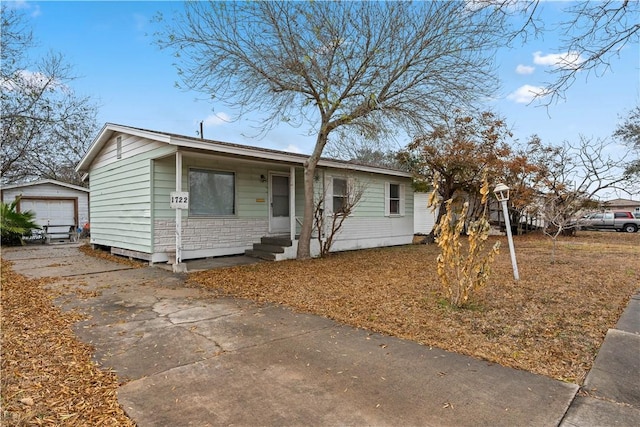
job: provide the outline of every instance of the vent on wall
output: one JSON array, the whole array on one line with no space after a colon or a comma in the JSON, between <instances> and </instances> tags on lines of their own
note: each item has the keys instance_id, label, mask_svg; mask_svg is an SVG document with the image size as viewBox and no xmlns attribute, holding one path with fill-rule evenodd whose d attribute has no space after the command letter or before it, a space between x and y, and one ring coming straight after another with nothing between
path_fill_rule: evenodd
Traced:
<instances>
[{"instance_id":1,"label":"vent on wall","mask_svg":"<svg viewBox=\"0 0 640 427\"><path fill-rule=\"evenodd\" d=\"M122 136L118 136L116 139L116 155L117 159L121 159L122 157Z\"/></svg>"}]
</instances>

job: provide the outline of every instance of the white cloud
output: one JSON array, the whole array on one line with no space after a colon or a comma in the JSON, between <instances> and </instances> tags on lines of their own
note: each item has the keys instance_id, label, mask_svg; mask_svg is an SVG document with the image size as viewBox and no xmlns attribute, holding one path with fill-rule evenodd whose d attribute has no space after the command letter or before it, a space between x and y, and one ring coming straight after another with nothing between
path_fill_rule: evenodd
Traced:
<instances>
[{"instance_id":1,"label":"white cloud","mask_svg":"<svg viewBox=\"0 0 640 427\"><path fill-rule=\"evenodd\" d=\"M39 5L35 5L25 0L19 0L17 1L13 1L5 2L6 7L10 9L19 10L30 10L29 16L33 17L37 17L42 14L41 9Z\"/></svg>"},{"instance_id":2,"label":"white cloud","mask_svg":"<svg viewBox=\"0 0 640 427\"><path fill-rule=\"evenodd\" d=\"M497 7L511 11L516 10L522 8L522 0L465 0L465 6L468 10L475 11L480 10L484 8L490 8L494 9Z\"/></svg>"},{"instance_id":3,"label":"white cloud","mask_svg":"<svg viewBox=\"0 0 640 427\"><path fill-rule=\"evenodd\" d=\"M519 74L524 75L528 75L533 73L536 67L519 64L516 68L516 73Z\"/></svg>"},{"instance_id":4,"label":"white cloud","mask_svg":"<svg viewBox=\"0 0 640 427\"><path fill-rule=\"evenodd\" d=\"M8 91L40 91L46 87L49 91L53 91L57 90L64 91L68 91L71 89L59 81L58 81L40 72L27 70L20 70L10 78L0 83L1 88Z\"/></svg>"},{"instance_id":5,"label":"white cloud","mask_svg":"<svg viewBox=\"0 0 640 427\"><path fill-rule=\"evenodd\" d=\"M204 120L204 125L208 127L213 127L223 125L231 122L232 121L229 115L223 112L219 112L221 113L216 113L209 116Z\"/></svg>"},{"instance_id":6,"label":"white cloud","mask_svg":"<svg viewBox=\"0 0 640 427\"><path fill-rule=\"evenodd\" d=\"M298 147L292 144L289 144L284 150L284 151L292 153L296 153L298 154L302 153L302 150Z\"/></svg>"},{"instance_id":7,"label":"white cloud","mask_svg":"<svg viewBox=\"0 0 640 427\"><path fill-rule=\"evenodd\" d=\"M567 69L577 69L581 63L584 62L584 58L577 52L568 52L556 54L547 54L543 55L541 51L537 51L533 53L533 62L538 65L543 65Z\"/></svg>"},{"instance_id":8,"label":"white cloud","mask_svg":"<svg viewBox=\"0 0 640 427\"><path fill-rule=\"evenodd\" d=\"M546 92L544 88L539 86L523 85L515 91L508 95L507 99L511 100L517 103L522 103L527 104L539 96L545 96Z\"/></svg>"}]
</instances>

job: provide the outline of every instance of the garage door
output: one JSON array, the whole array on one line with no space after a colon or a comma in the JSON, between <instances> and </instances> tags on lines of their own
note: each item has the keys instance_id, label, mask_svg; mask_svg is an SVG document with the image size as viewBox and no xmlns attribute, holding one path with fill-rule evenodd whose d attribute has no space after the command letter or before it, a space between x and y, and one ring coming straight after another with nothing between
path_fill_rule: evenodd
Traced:
<instances>
[{"instance_id":1,"label":"garage door","mask_svg":"<svg viewBox=\"0 0 640 427\"><path fill-rule=\"evenodd\" d=\"M20 201L20 209L22 213L29 210L35 213L35 219L37 224L41 226L46 225L70 225L75 224L74 205L74 200L50 200L28 199Z\"/></svg>"}]
</instances>

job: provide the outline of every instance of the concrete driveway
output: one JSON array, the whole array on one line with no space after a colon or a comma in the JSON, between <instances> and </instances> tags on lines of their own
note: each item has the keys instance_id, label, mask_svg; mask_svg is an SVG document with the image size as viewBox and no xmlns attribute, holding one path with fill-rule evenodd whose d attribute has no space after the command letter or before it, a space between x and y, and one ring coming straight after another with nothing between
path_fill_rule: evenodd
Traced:
<instances>
[{"instance_id":1,"label":"concrete driveway","mask_svg":"<svg viewBox=\"0 0 640 427\"><path fill-rule=\"evenodd\" d=\"M135 268L83 255L74 244L3 249L2 257L13 261L15 271L31 277L58 277L53 286L65 291L56 303L65 310L77 310L88 314L89 318L77 324L75 330L80 339L93 345L96 359L102 367L114 369L122 384L118 391L119 401L131 418L140 426L214 426L225 425L268 426L303 425L326 426L344 425L407 426L555 426L560 424L578 390L578 386L414 343L342 325L322 317L300 313L275 305L260 305L244 300L217 297L210 291L184 287L184 277L156 267Z\"/></svg>"}]
</instances>

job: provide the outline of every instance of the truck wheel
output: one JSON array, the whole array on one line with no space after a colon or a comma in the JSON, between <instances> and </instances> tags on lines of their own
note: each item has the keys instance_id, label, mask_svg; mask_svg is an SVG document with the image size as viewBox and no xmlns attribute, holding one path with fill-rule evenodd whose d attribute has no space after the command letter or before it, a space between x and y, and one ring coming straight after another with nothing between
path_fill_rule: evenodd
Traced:
<instances>
[{"instance_id":1,"label":"truck wheel","mask_svg":"<svg viewBox=\"0 0 640 427\"><path fill-rule=\"evenodd\" d=\"M623 231L630 233L633 233L637 231L637 226L634 224L625 224L623 227Z\"/></svg>"}]
</instances>

